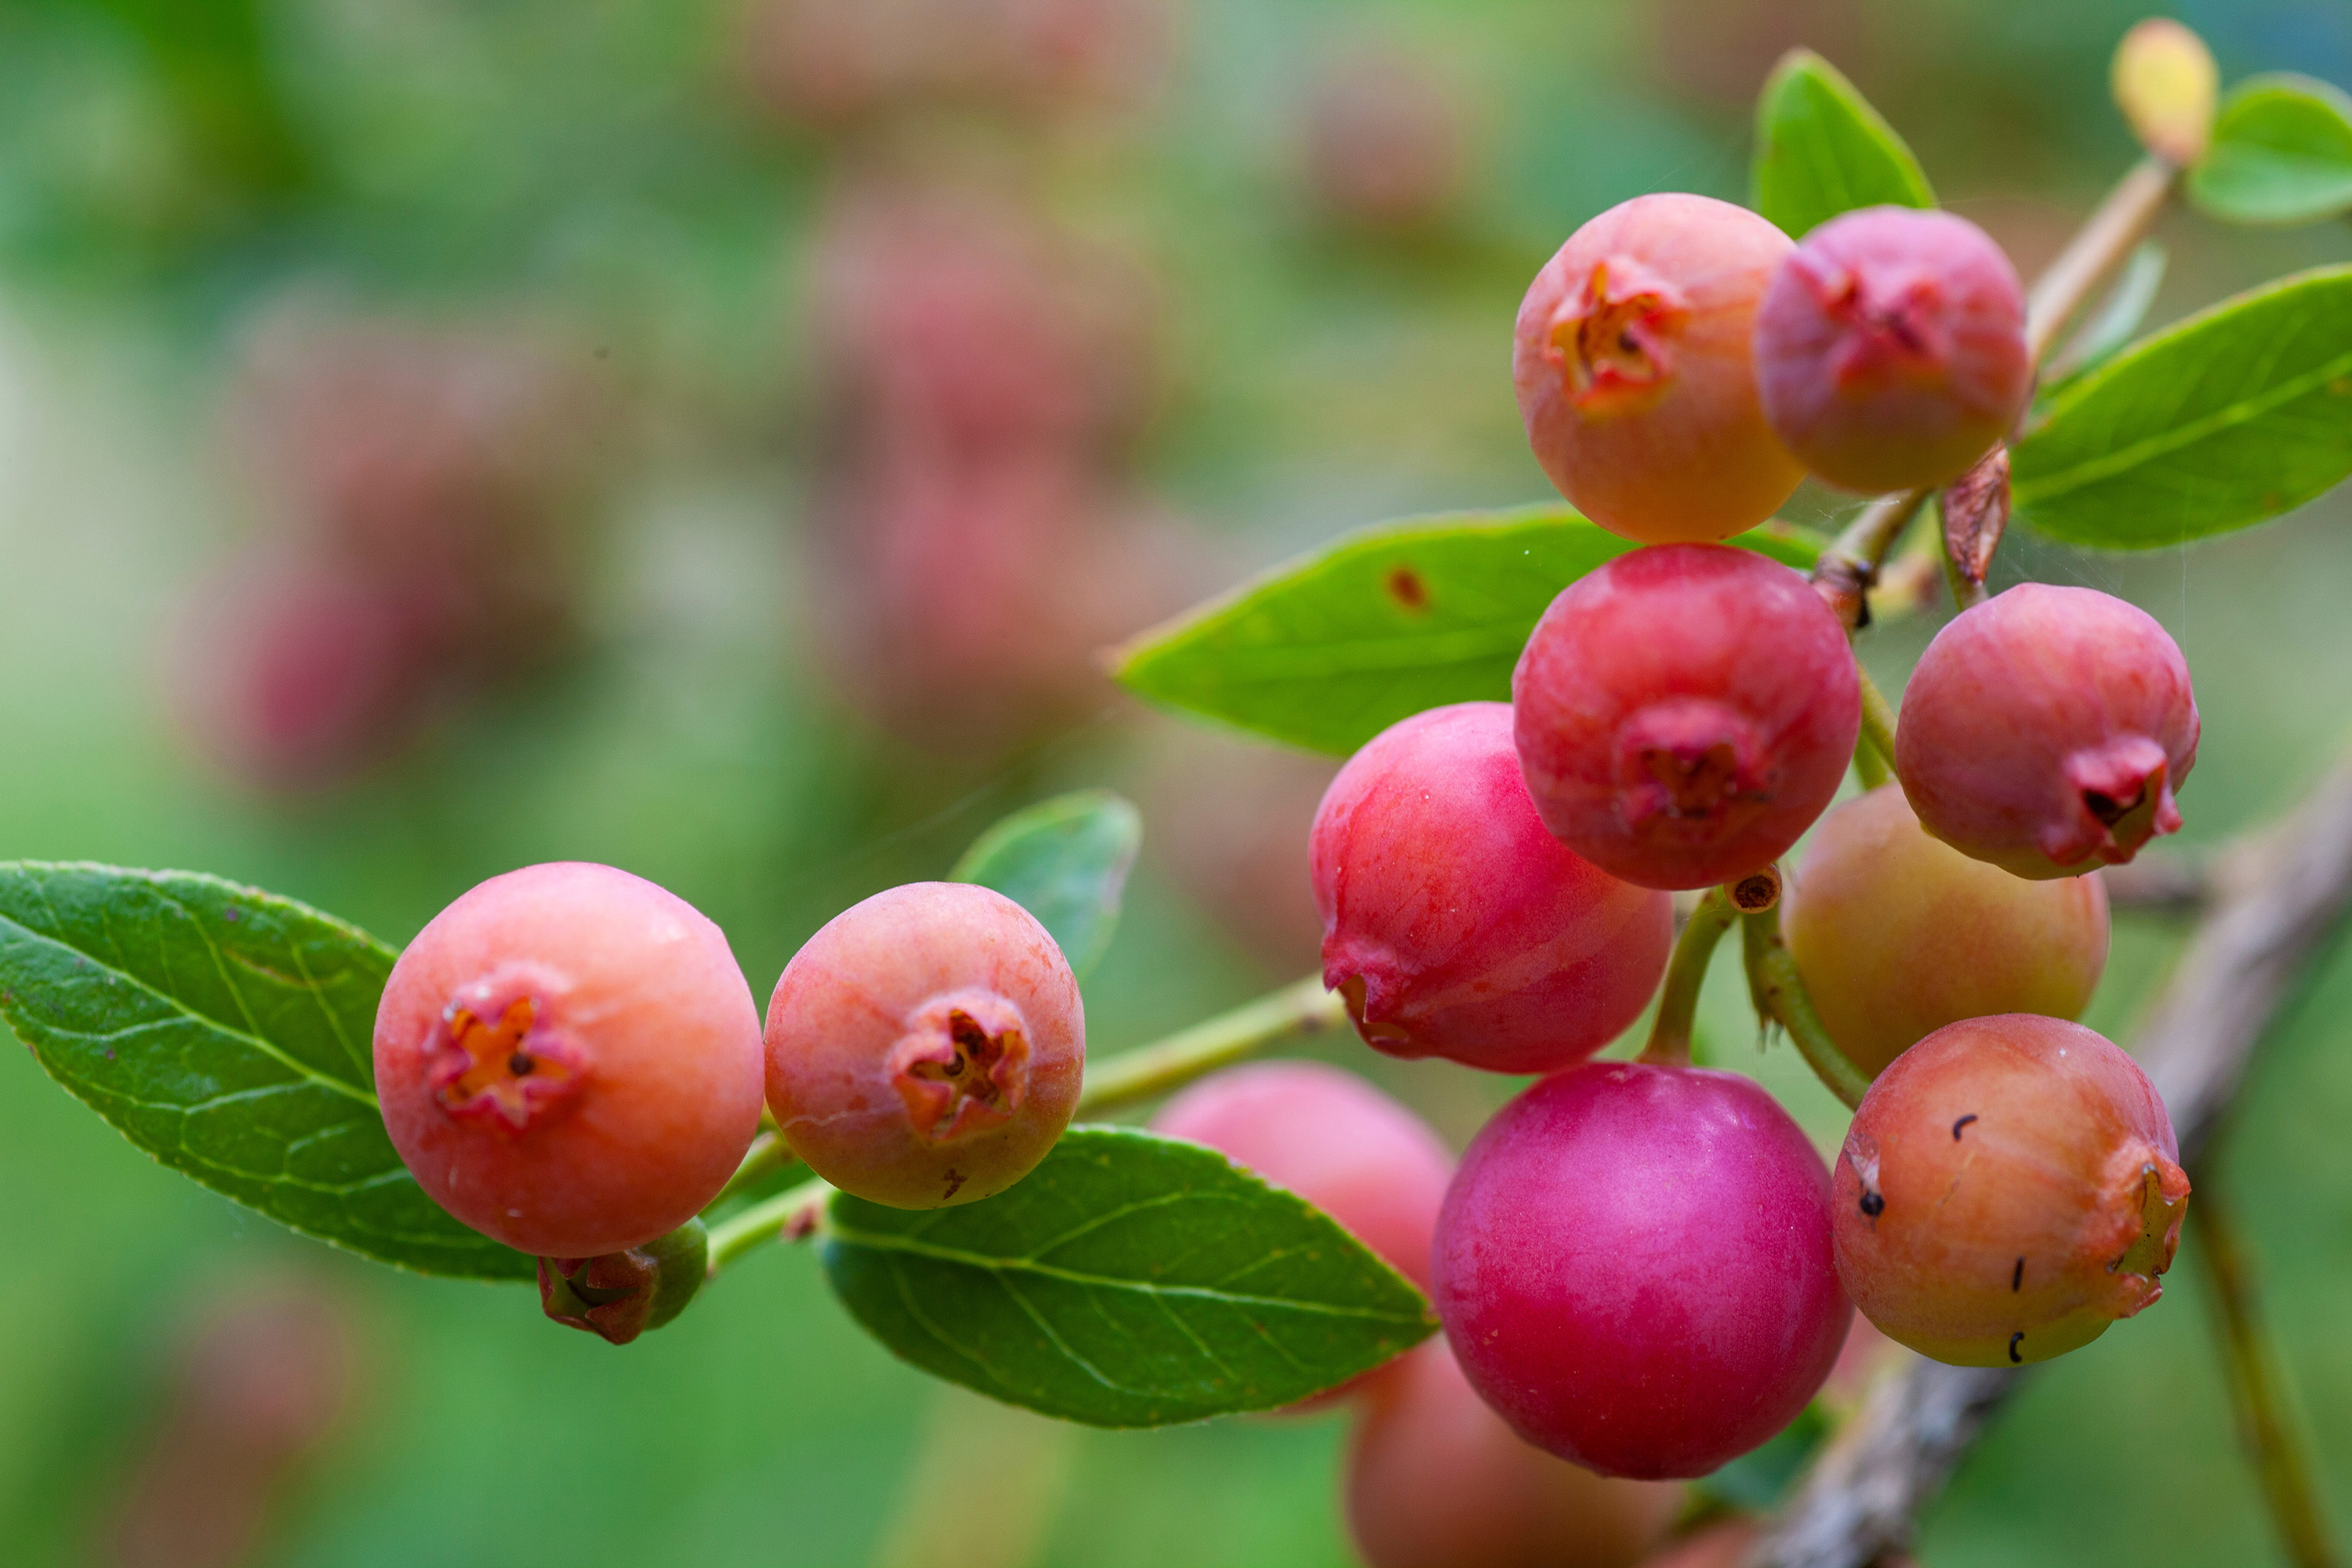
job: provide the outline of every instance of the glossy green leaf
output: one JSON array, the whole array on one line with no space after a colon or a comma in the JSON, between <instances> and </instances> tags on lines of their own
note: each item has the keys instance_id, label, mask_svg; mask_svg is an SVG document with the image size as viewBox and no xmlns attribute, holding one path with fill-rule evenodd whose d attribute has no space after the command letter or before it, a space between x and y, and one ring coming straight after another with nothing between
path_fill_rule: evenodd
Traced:
<instances>
[{"instance_id":1,"label":"glossy green leaf","mask_svg":"<svg viewBox=\"0 0 2352 1568\"><path fill-rule=\"evenodd\" d=\"M2143 342L2053 398L2045 419L2012 449L2012 498L2018 515L2046 534L2073 542L2116 548L2153 548L2242 527L2307 502L2352 473L2352 265L2305 272L2228 300Z\"/></svg>"},{"instance_id":2,"label":"glossy green leaf","mask_svg":"<svg viewBox=\"0 0 2352 1568\"><path fill-rule=\"evenodd\" d=\"M1755 209L1795 238L1846 210L1884 205L1925 208L1937 205L1926 176L1907 145L1849 81L1823 58L1809 50L1795 48L1780 58L1759 99L1751 184Z\"/></svg>"},{"instance_id":3,"label":"glossy green leaf","mask_svg":"<svg viewBox=\"0 0 2352 1568\"><path fill-rule=\"evenodd\" d=\"M1141 819L1135 806L1108 791L1082 791L1037 803L997 822L971 845L950 873L950 879L987 886L1024 905L1055 938L1075 973L1082 978L1107 948L1117 924L1124 886L1140 848Z\"/></svg>"},{"instance_id":4,"label":"glossy green leaf","mask_svg":"<svg viewBox=\"0 0 2352 1568\"><path fill-rule=\"evenodd\" d=\"M2231 91L2220 108L2210 153L2188 175L2188 191L2196 206L2212 217L2249 226L2310 223L2352 211L2352 97L2326 82L2287 73L2251 78Z\"/></svg>"},{"instance_id":5,"label":"glossy green leaf","mask_svg":"<svg viewBox=\"0 0 2352 1568\"><path fill-rule=\"evenodd\" d=\"M432 1273L490 1279L531 1278L535 1262L463 1226L427 1198L410 1177L386 1135L373 1092L372 1024L394 952L358 930L295 902L204 875L73 864L0 863L0 1016L55 1079L158 1161L294 1229L386 1262Z\"/></svg>"},{"instance_id":6,"label":"glossy green leaf","mask_svg":"<svg viewBox=\"0 0 2352 1568\"><path fill-rule=\"evenodd\" d=\"M1120 651L1114 672L1122 684L1147 700L1312 750L1348 754L1390 724L1420 710L1461 700L1508 700L1510 673L1538 616L1562 587L1634 545L1559 506L1500 513L1460 514L1376 526L1278 568L1228 595L1141 637ZM1823 545L1814 535L1769 523L1731 541L1800 568L1810 568Z\"/></svg>"},{"instance_id":7,"label":"glossy green leaf","mask_svg":"<svg viewBox=\"0 0 2352 1568\"><path fill-rule=\"evenodd\" d=\"M1393 1357L1434 1329L1420 1293L1328 1216L1202 1146L1125 1128L1085 1127L1070 1131L1035 1171L1008 1191L973 1205L926 1211L893 1210L838 1194L830 1201L820 1249L831 1285L857 1321L898 1355L931 1374L1057 1417L1102 1426L1152 1426L1288 1405Z\"/></svg>"}]
</instances>

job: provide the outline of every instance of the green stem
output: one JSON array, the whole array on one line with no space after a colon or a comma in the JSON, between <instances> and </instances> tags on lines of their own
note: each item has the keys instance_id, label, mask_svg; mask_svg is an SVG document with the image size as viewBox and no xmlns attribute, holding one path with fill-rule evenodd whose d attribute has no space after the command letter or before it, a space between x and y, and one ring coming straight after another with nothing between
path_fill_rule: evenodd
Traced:
<instances>
[{"instance_id":1,"label":"green stem","mask_svg":"<svg viewBox=\"0 0 2352 1568\"><path fill-rule=\"evenodd\" d=\"M772 1238L796 1241L811 1237L823 1227L826 1200L835 1189L820 1178L814 1178L752 1205L709 1228L709 1271L714 1275L726 1265Z\"/></svg>"},{"instance_id":2,"label":"green stem","mask_svg":"<svg viewBox=\"0 0 2352 1568\"><path fill-rule=\"evenodd\" d=\"M1741 918L1724 889L1708 889L1678 934L1660 993L1658 1008L1648 1040L1638 1059L1661 1066L1689 1066L1696 1004L1710 961L1721 938Z\"/></svg>"},{"instance_id":3,"label":"green stem","mask_svg":"<svg viewBox=\"0 0 2352 1568\"><path fill-rule=\"evenodd\" d=\"M2263 1492L2290 1562L2297 1568L2342 1568L2344 1561L2331 1542L2320 1509L2311 1460L2286 1410L2279 1359L2262 1314L2251 1261L2231 1208L2213 1178L2210 1163L2198 1175L2194 1206L2225 1375Z\"/></svg>"},{"instance_id":4,"label":"green stem","mask_svg":"<svg viewBox=\"0 0 2352 1568\"><path fill-rule=\"evenodd\" d=\"M1891 706L1857 658L1855 667L1861 700L1862 720L1854 763L1864 790L1876 788L1892 777L1895 756L1895 715Z\"/></svg>"},{"instance_id":5,"label":"green stem","mask_svg":"<svg viewBox=\"0 0 2352 1568\"><path fill-rule=\"evenodd\" d=\"M1859 1106L1870 1081L1834 1043L1812 1005L1794 961L1781 937L1777 909L1747 917L1743 933L1744 954L1752 994L1783 1028L1823 1084L1851 1109Z\"/></svg>"},{"instance_id":6,"label":"green stem","mask_svg":"<svg viewBox=\"0 0 2352 1568\"><path fill-rule=\"evenodd\" d=\"M2064 326L2088 300L2097 286L2130 254L2163 209L2175 186L2179 167L2152 154L2130 170L2097 207L2064 249L2033 283L2028 297L2027 341L2031 358L2037 366L2047 358Z\"/></svg>"},{"instance_id":7,"label":"green stem","mask_svg":"<svg viewBox=\"0 0 2352 1568\"><path fill-rule=\"evenodd\" d=\"M1326 992L1320 976L1309 976L1274 993L1154 1043L1122 1052L1098 1064L1089 1063L1076 1109L1079 1115L1099 1113L1160 1096L1216 1068L1244 1058L1275 1043L1296 1036L1318 1034L1342 1025L1347 1017L1344 1002L1336 993Z\"/></svg>"},{"instance_id":8,"label":"green stem","mask_svg":"<svg viewBox=\"0 0 2352 1568\"><path fill-rule=\"evenodd\" d=\"M1097 1114L1156 1097L1285 1039L1335 1028L1347 1019L1343 999L1325 990L1320 976L1308 976L1282 989L1150 1045L1120 1053L1097 1067L1090 1063L1075 1110L1077 1115ZM772 1237L794 1242L815 1235L823 1228L825 1202L835 1189L821 1179L813 1179L709 1226L711 1272ZM728 1192L740 1190L759 1145L729 1184Z\"/></svg>"},{"instance_id":9,"label":"green stem","mask_svg":"<svg viewBox=\"0 0 2352 1568\"><path fill-rule=\"evenodd\" d=\"M738 1169L706 1209L723 1204L766 1177L794 1163L795 1157L775 1131L766 1131L758 1134L752 1142Z\"/></svg>"}]
</instances>

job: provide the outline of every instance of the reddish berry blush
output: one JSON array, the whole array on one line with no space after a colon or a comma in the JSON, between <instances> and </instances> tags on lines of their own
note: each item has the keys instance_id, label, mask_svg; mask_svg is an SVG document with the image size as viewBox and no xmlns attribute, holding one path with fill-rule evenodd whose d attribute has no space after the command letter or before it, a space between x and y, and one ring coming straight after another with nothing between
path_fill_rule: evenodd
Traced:
<instances>
[{"instance_id":1,"label":"reddish berry blush","mask_svg":"<svg viewBox=\"0 0 2352 1568\"><path fill-rule=\"evenodd\" d=\"M1467 1150L1440 1218L1433 1299L1470 1382L1524 1438L1601 1474L1652 1479L1701 1476L1769 1438L1801 1410L1829 1374L1852 1316L1831 1258L1830 1174L1802 1131L1763 1089L1738 1074L1613 1061L1588 1064L1540 1081L1498 1112Z\"/></svg>"},{"instance_id":2,"label":"reddish berry blush","mask_svg":"<svg viewBox=\"0 0 2352 1568\"><path fill-rule=\"evenodd\" d=\"M1430 1342L1407 1353L1366 1403L1350 1436L1344 1474L1344 1502L1349 1532L1367 1568L1632 1568L1664 1534L1681 1504L1680 1488L1660 1483L1602 1479L1523 1442L1475 1393L1443 1341Z\"/></svg>"},{"instance_id":3,"label":"reddish berry blush","mask_svg":"<svg viewBox=\"0 0 2352 1568\"><path fill-rule=\"evenodd\" d=\"M1858 1306L1883 1332L1926 1355L1957 1365L2001 1365L2042 1361L2079 1347L2159 1299L2190 1192L2167 1110L2137 1063L2102 1037L2072 1022L2008 1014L1949 1025L1909 1049L1875 1080L1856 1113L1835 1167L1835 1246L1839 1274Z\"/></svg>"},{"instance_id":4,"label":"reddish berry blush","mask_svg":"<svg viewBox=\"0 0 2352 1568\"><path fill-rule=\"evenodd\" d=\"M1580 227L1538 274L1519 308L1512 374L1534 454L1562 494L1601 527L1643 543L1707 542L1727 537L1762 521L1794 491L1804 471L1773 435L1760 406L1751 356L1755 312L1770 278L1793 246L1774 225L1742 207L1692 194L1653 194L1613 206Z\"/></svg>"},{"instance_id":5,"label":"reddish berry blush","mask_svg":"<svg viewBox=\"0 0 2352 1568\"><path fill-rule=\"evenodd\" d=\"M1896 737L1895 771L1924 828L1958 851L2027 879L2054 879L2129 860L2150 837L2175 832L2182 822L2173 796L2194 763L2200 724L2186 663L2173 639L2145 611L2095 590L2024 583L1962 613L1938 633L1916 666L1905 692Z\"/></svg>"},{"instance_id":6,"label":"reddish berry blush","mask_svg":"<svg viewBox=\"0 0 2352 1568\"><path fill-rule=\"evenodd\" d=\"M1512 678L1517 744L1528 789L1545 826L1580 856L1614 876L1644 887L1675 889L1719 885L1756 871L1785 852L1830 804L1849 763L1860 726L1859 685L1843 626L1800 574L1754 552L1725 546L1680 545L1639 550L1608 563L1562 591L1538 623Z\"/></svg>"},{"instance_id":7,"label":"reddish berry blush","mask_svg":"<svg viewBox=\"0 0 2352 1568\"><path fill-rule=\"evenodd\" d=\"M428 923L396 961L378 1009L373 1046L375 1084L391 1139L422 1188L457 1218L509 1247L544 1256L586 1258L641 1246L690 1220L732 1174L759 1125L760 1026L750 991L720 931L689 905L652 883L604 865L554 862L497 876L466 893Z\"/></svg>"},{"instance_id":8,"label":"reddish berry blush","mask_svg":"<svg viewBox=\"0 0 2352 1568\"><path fill-rule=\"evenodd\" d=\"M1598 870L1544 829L1522 777L1508 705L1476 701L1432 710L1398 722L1366 744L1336 776L1318 808L1311 837L1312 883L1324 924L1325 984L1342 994L1365 1041L1393 1057L1439 1056L1487 1070L1527 1074L1569 1066L1588 1057L1633 1024L1663 974L1673 938L1670 900Z\"/></svg>"},{"instance_id":9,"label":"reddish berry blush","mask_svg":"<svg viewBox=\"0 0 2352 1568\"><path fill-rule=\"evenodd\" d=\"M1764 410L1782 443L1819 476L1848 489L1879 492L1941 485L1958 478L2010 430L2031 393L2033 372L2026 340L2023 290L2014 268L1995 242L1974 224L1948 213L1880 205L1843 214L1816 228L1781 263L1756 316L1755 359Z\"/></svg>"},{"instance_id":10,"label":"reddish berry blush","mask_svg":"<svg viewBox=\"0 0 2352 1568\"><path fill-rule=\"evenodd\" d=\"M1905 1049L1942 1026L1967 1018L2019 1011L2072 1018L2087 1005L2107 961L2110 926L2106 890L2097 876L2029 882L1959 853L1924 833L1899 788L1887 784L1841 805L1821 820L1783 895L1780 922L1820 1019L1841 1048L1864 1073L1875 1075Z\"/></svg>"},{"instance_id":11,"label":"reddish berry blush","mask_svg":"<svg viewBox=\"0 0 2352 1568\"><path fill-rule=\"evenodd\" d=\"M1313 1061L1271 1061L1230 1068L1205 1078L1171 1099L1150 1121L1152 1131L1204 1144L1323 1210L1425 1292L1428 1289L1430 1250L1437 1216L1454 1164L1452 1154L1432 1129L1410 1110L1351 1073Z\"/></svg>"},{"instance_id":12,"label":"reddish berry blush","mask_svg":"<svg viewBox=\"0 0 2352 1568\"><path fill-rule=\"evenodd\" d=\"M1083 1068L1084 1017L1077 984L1053 937L1024 908L1000 893L971 884L928 882L898 887L865 900L822 928L789 963L772 995L765 1026L768 1100L787 1144L822 1178L854 1195L895 1207L922 1209L971 1202L1010 1187L1045 1158L1074 1112Z\"/></svg>"}]
</instances>

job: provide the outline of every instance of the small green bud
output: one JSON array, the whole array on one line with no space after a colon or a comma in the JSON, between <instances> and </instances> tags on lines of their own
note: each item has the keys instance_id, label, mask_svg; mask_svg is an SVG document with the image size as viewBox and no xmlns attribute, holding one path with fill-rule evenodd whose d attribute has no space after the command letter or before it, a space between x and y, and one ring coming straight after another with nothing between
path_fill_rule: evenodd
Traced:
<instances>
[{"instance_id":1,"label":"small green bud","mask_svg":"<svg viewBox=\"0 0 2352 1568\"><path fill-rule=\"evenodd\" d=\"M616 1253L585 1258L540 1258L538 1274L543 1312L551 1320L599 1335L613 1344L626 1344L643 1332L661 1327L678 1315L698 1292L709 1271L707 1231L698 1217L641 1247Z\"/></svg>"}]
</instances>

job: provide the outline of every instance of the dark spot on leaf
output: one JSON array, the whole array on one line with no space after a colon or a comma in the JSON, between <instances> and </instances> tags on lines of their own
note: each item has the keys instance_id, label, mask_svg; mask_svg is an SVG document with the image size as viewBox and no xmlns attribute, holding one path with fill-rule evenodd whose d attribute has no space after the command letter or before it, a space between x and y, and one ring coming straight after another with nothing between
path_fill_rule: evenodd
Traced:
<instances>
[{"instance_id":1,"label":"dark spot on leaf","mask_svg":"<svg viewBox=\"0 0 2352 1568\"><path fill-rule=\"evenodd\" d=\"M1862 1194L1859 1203L1860 1211L1865 1215L1874 1219L1883 1213L1885 1206L1884 1195L1876 1192L1865 1190Z\"/></svg>"},{"instance_id":2,"label":"dark spot on leaf","mask_svg":"<svg viewBox=\"0 0 2352 1568\"><path fill-rule=\"evenodd\" d=\"M2012 1277L2012 1293L2018 1291L2021 1287L2021 1279L2026 1259L2021 1256L2017 1258Z\"/></svg>"},{"instance_id":3,"label":"dark spot on leaf","mask_svg":"<svg viewBox=\"0 0 2352 1568\"><path fill-rule=\"evenodd\" d=\"M241 918L241 911L233 906L224 910L223 915L224 921L234 923Z\"/></svg>"},{"instance_id":4,"label":"dark spot on leaf","mask_svg":"<svg viewBox=\"0 0 2352 1568\"><path fill-rule=\"evenodd\" d=\"M1391 569L1385 582L1386 591L1405 610L1418 612L1428 608L1429 597L1427 586L1421 575L1409 566L1400 565Z\"/></svg>"},{"instance_id":5,"label":"dark spot on leaf","mask_svg":"<svg viewBox=\"0 0 2352 1568\"><path fill-rule=\"evenodd\" d=\"M2021 1364L2021 1357L2017 1348L2023 1336L2023 1331L2020 1331L2012 1334L2009 1342L2009 1355L2011 1363Z\"/></svg>"},{"instance_id":6,"label":"dark spot on leaf","mask_svg":"<svg viewBox=\"0 0 2352 1568\"><path fill-rule=\"evenodd\" d=\"M1955 1121L1952 1127L1952 1136L1955 1142L1959 1142L1964 1127L1979 1120L1979 1114L1970 1113L1961 1117Z\"/></svg>"}]
</instances>

